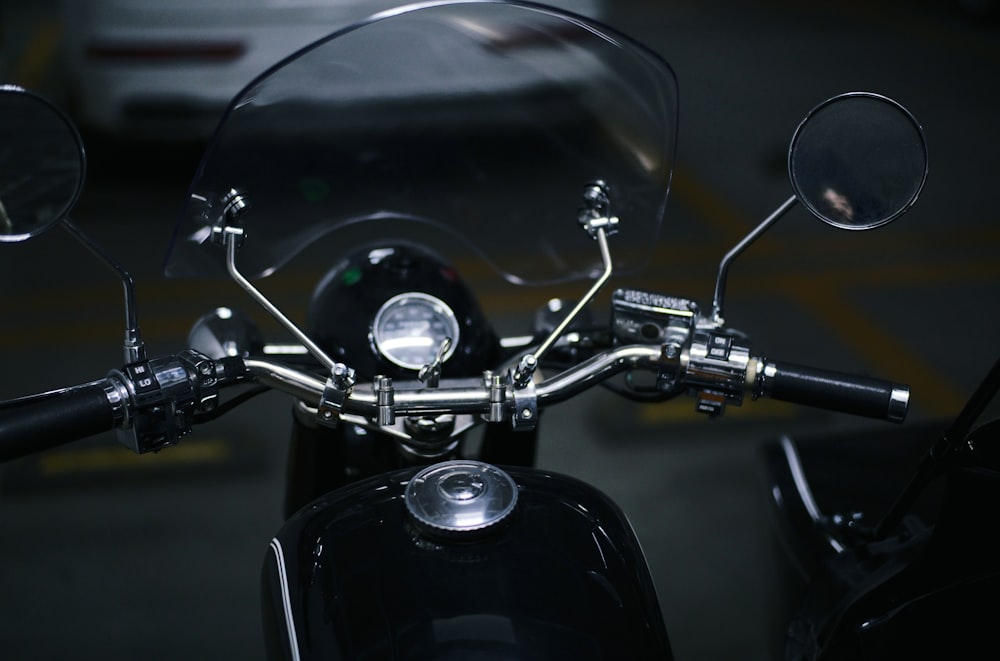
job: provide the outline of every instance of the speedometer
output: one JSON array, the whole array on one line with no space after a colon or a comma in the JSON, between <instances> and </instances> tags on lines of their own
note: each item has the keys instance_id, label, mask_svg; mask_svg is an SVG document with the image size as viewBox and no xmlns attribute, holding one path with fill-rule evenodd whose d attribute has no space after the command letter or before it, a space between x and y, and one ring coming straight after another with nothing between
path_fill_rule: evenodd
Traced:
<instances>
[{"instance_id":1,"label":"speedometer","mask_svg":"<svg viewBox=\"0 0 1000 661\"><path fill-rule=\"evenodd\" d=\"M459 324L453 311L440 299L424 293L410 292L397 295L385 302L375 315L371 337L375 348L381 356L400 367L417 370L434 361L443 342L450 338L449 346L442 358L446 360L453 354L459 339Z\"/></svg>"}]
</instances>

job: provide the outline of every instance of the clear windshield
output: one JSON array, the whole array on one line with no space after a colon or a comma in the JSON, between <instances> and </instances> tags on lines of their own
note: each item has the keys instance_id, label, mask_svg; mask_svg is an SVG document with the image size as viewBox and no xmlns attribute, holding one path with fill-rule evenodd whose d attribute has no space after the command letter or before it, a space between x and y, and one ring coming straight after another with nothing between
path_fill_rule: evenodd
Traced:
<instances>
[{"instance_id":1,"label":"clear windshield","mask_svg":"<svg viewBox=\"0 0 1000 661\"><path fill-rule=\"evenodd\" d=\"M643 265L657 237L669 186L676 136L676 79L668 65L651 52L602 26L540 6L486 1L429 3L381 14L315 43L263 74L235 97L199 165L167 258L166 273L174 277L225 274L225 250L210 239L213 227L224 221L227 194L237 190L249 207L237 217L247 236L237 258L241 271L254 278L270 274L316 240L326 236L338 250L389 236L428 242L451 259L476 256L516 283L551 283L591 275L600 265L599 250L576 220L586 185L598 179L611 189L611 214L620 218L620 232L611 241L617 267L626 270Z\"/></svg>"}]
</instances>

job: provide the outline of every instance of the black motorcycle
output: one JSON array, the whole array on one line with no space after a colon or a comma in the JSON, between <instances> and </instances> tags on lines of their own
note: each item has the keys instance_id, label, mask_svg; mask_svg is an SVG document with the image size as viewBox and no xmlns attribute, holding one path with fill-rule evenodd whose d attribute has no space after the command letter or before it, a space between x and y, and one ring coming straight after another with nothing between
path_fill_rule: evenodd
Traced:
<instances>
[{"instance_id":1,"label":"black motorcycle","mask_svg":"<svg viewBox=\"0 0 1000 661\"><path fill-rule=\"evenodd\" d=\"M292 395L285 524L272 541L263 568L264 629L269 655L275 658L672 658L667 632L640 547L622 511L599 491L573 478L533 467L544 410L595 386L650 405L687 394L709 418L762 396L900 423L908 412L909 388L894 382L783 362L753 352L748 336L726 323L724 304L728 267L753 241L798 203L831 225L853 231L882 226L903 214L919 195L928 169L922 129L910 113L892 99L866 91L842 94L814 106L795 131L787 154L793 195L722 258L711 306L705 310L694 300L630 287L613 290L608 311L593 304L613 276L638 270L650 258L670 187L677 128L677 79L661 57L603 25L540 5L486 1L429 3L387 12L327 37L277 64L246 87L230 104L196 172L167 257L166 275L183 277L229 276L286 331L289 341L269 342L249 319L231 308L218 308L197 321L181 353L149 357L140 335L131 277L67 217L82 187L85 164L80 137L64 114L30 91L6 86L0 104L7 158L24 176L0 188L2 240L25 240L57 224L65 228L122 275L126 293L125 365L94 382L0 404L0 458L8 460L111 429L135 453L167 451L193 430L271 389ZM872 553L903 560L886 542L917 548L904 515L923 477L877 529L860 531L855 517L829 519L809 508L794 444L786 441L774 472L783 489L795 486L809 519L801 519L789 495L779 501L808 545L816 535L808 602L793 621L792 639L828 649L817 614L871 630L871 616L820 599L883 582L856 576ZM511 285L561 285L589 278L593 284L576 300L532 301L539 310L531 334L501 338L463 278L485 264ZM329 269L313 290L304 324L284 314L259 281L306 251L320 254ZM968 414L932 456L966 457ZM844 572L822 571L832 548ZM912 589L932 591L933 580Z\"/></svg>"},{"instance_id":2,"label":"black motorcycle","mask_svg":"<svg viewBox=\"0 0 1000 661\"><path fill-rule=\"evenodd\" d=\"M954 422L942 429L932 423L905 430L800 440L785 436L765 445L763 452L770 483L777 554L784 584L783 611L788 622L784 659L988 658L992 623L999 611L988 599L998 586L997 541L989 516L997 502L1000 475L997 452L1000 422L985 415L1000 389L1000 361L996 361Z\"/></svg>"}]
</instances>

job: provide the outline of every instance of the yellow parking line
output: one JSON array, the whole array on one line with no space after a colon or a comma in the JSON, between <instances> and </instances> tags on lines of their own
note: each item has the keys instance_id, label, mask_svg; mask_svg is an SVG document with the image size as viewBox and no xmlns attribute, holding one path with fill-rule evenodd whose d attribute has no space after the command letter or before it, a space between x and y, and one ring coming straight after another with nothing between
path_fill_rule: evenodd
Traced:
<instances>
[{"instance_id":1,"label":"yellow parking line","mask_svg":"<svg viewBox=\"0 0 1000 661\"><path fill-rule=\"evenodd\" d=\"M36 29L26 48L18 57L11 69L13 82L26 88L31 89L40 87L46 74L50 69L62 35L62 24L56 20L49 20L40 23Z\"/></svg>"},{"instance_id":2,"label":"yellow parking line","mask_svg":"<svg viewBox=\"0 0 1000 661\"><path fill-rule=\"evenodd\" d=\"M140 468L153 469L183 465L194 465L224 462L232 456L232 449L227 441L219 439L203 439L170 448L153 458L138 455L122 447L114 446L59 450L38 457L39 470L43 477L53 477L74 474L129 470Z\"/></svg>"},{"instance_id":3,"label":"yellow parking line","mask_svg":"<svg viewBox=\"0 0 1000 661\"><path fill-rule=\"evenodd\" d=\"M909 350L899 338L886 331L845 299L837 288L811 281L807 282L790 279L784 283L784 289L795 298L797 303L807 308L827 327L832 329L862 356L867 364L879 372L872 376L891 379L898 376L900 370L904 370L915 403L923 413L935 416L952 416L957 414L965 400L960 388L939 370L932 369L920 356Z\"/></svg>"},{"instance_id":4,"label":"yellow parking line","mask_svg":"<svg viewBox=\"0 0 1000 661\"><path fill-rule=\"evenodd\" d=\"M956 268L945 268L939 264L936 268L895 266L864 270L852 268L843 273L831 274L800 274L795 278L766 276L750 282L742 281L740 287L763 285L767 290L787 292L802 307L810 310L832 331L876 369L890 371L906 365L909 383L923 410L932 415L954 415L964 400L958 388L918 356L906 350L900 341L874 323L841 295L845 285L864 283L910 283L953 280L956 276L978 278L1000 275L1000 268L993 259L988 262L964 262ZM675 178L675 192L702 217L730 237L745 232L748 225L705 186L687 174Z\"/></svg>"},{"instance_id":5,"label":"yellow parking line","mask_svg":"<svg viewBox=\"0 0 1000 661\"><path fill-rule=\"evenodd\" d=\"M637 418L640 423L647 425L682 424L687 423L702 424L708 416L697 411L695 400L685 395L665 402L645 405L639 407ZM787 420L799 415L802 407L773 399L760 399L753 402L748 395L741 406L726 406L724 417L728 418L737 418L744 421L766 421Z\"/></svg>"},{"instance_id":6,"label":"yellow parking line","mask_svg":"<svg viewBox=\"0 0 1000 661\"><path fill-rule=\"evenodd\" d=\"M671 192L675 197L679 197L696 211L697 215L726 236L730 242L734 242L750 231L753 227L742 214L736 212L732 206L727 204L708 186L682 169L676 169L672 181Z\"/></svg>"}]
</instances>

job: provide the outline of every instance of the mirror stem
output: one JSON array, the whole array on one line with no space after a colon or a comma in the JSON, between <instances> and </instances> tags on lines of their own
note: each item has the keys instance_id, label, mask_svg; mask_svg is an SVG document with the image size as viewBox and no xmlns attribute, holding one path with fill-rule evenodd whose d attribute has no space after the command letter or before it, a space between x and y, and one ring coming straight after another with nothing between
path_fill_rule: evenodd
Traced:
<instances>
[{"instance_id":1,"label":"mirror stem","mask_svg":"<svg viewBox=\"0 0 1000 661\"><path fill-rule=\"evenodd\" d=\"M798 202L794 194L745 237L724 256L720 263L714 294L711 319L715 325L720 326L724 323L722 311L725 286L729 268L734 259L739 255L754 241Z\"/></svg>"},{"instance_id":2,"label":"mirror stem","mask_svg":"<svg viewBox=\"0 0 1000 661\"><path fill-rule=\"evenodd\" d=\"M84 232L73 224L68 218L63 218L62 225L95 256L118 275L124 286L126 325L124 344L124 352L126 365L146 358L143 342L140 337L137 318L137 307L133 279L126 269L113 259L90 237Z\"/></svg>"}]
</instances>

